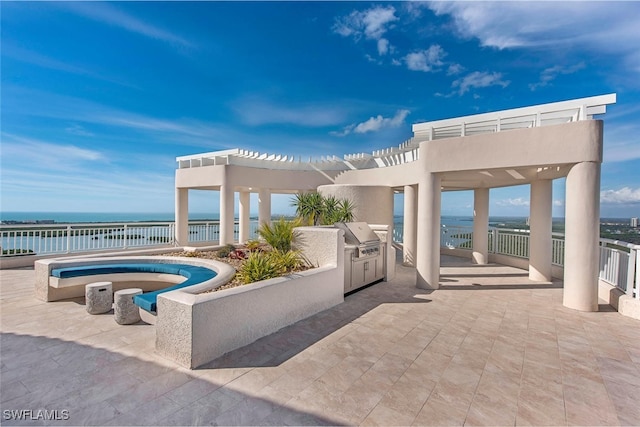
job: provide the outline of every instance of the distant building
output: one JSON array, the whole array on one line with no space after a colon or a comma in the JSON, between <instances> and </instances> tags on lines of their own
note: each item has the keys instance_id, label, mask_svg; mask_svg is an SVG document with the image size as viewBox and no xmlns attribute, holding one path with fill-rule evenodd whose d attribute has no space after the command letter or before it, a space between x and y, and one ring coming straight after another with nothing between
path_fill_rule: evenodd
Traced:
<instances>
[{"instance_id":1,"label":"distant building","mask_svg":"<svg viewBox=\"0 0 640 427\"><path fill-rule=\"evenodd\" d=\"M631 227L636 228L638 227L639 218L637 217L632 217L630 221L630 223Z\"/></svg>"}]
</instances>

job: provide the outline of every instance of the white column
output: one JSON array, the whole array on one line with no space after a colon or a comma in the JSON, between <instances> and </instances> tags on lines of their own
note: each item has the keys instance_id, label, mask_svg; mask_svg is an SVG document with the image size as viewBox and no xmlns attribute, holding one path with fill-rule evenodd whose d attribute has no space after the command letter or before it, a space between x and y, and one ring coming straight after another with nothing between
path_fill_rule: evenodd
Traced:
<instances>
[{"instance_id":1,"label":"white column","mask_svg":"<svg viewBox=\"0 0 640 427\"><path fill-rule=\"evenodd\" d=\"M530 212L530 235L529 280L547 282L552 280L551 274L552 264L552 180L538 180L531 183Z\"/></svg>"},{"instance_id":2,"label":"white column","mask_svg":"<svg viewBox=\"0 0 640 427\"><path fill-rule=\"evenodd\" d=\"M177 245L184 246L188 244L189 231L188 230L188 188L175 188L175 238Z\"/></svg>"},{"instance_id":3,"label":"white column","mask_svg":"<svg viewBox=\"0 0 640 427\"><path fill-rule=\"evenodd\" d=\"M599 197L601 164L593 162L583 162L573 166L566 177L565 248L564 277L563 306L570 308L585 311L598 311L599 237Z\"/></svg>"},{"instance_id":4,"label":"white column","mask_svg":"<svg viewBox=\"0 0 640 427\"><path fill-rule=\"evenodd\" d=\"M244 243L249 240L250 228L250 193L247 191L240 191L239 194L239 243Z\"/></svg>"},{"instance_id":5,"label":"white column","mask_svg":"<svg viewBox=\"0 0 640 427\"><path fill-rule=\"evenodd\" d=\"M404 208L403 231L403 264L409 266L415 266L416 246L416 241L417 233L416 229L417 213L417 205L416 201L417 197L417 185L406 185L404 188Z\"/></svg>"},{"instance_id":6,"label":"white column","mask_svg":"<svg viewBox=\"0 0 640 427\"><path fill-rule=\"evenodd\" d=\"M418 186L417 244L416 265L417 274L416 281L416 287L424 289L439 289L440 253L440 219L441 197L441 180L438 175L431 173L426 173L420 179Z\"/></svg>"},{"instance_id":7,"label":"white column","mask_svg":"<svg viewBox=\"0 0 640 427\"><path fill-rule=\"evenodd\" d=\"M224 184L220 186L220 236L219 243L220 245L231 244L234 242L234 192L231 186L232 185Z\"/></svg>"},{"instance_id":8,"label":"white column","mask_svg":"<svg viewBox=\"0 0 640 427\"><path fill-rule=\"evenodd\" d=\"M259 190L258 202L259 218L259 225L266 223L271 224L271 194L269 189L261 188Z\"/></svg>"},{"instance_id":9,"label":"white column","mask_svg":"<svg viewBox=\"0 0 640 427\"><path fill-rule=\"evenodd\" d=\"M473 242L472 261L477 264L483 265L488 263L488 233L489 201L489 188L478 188L474 190L474 209L473 232Z\"/></svg>"}]
</instances>

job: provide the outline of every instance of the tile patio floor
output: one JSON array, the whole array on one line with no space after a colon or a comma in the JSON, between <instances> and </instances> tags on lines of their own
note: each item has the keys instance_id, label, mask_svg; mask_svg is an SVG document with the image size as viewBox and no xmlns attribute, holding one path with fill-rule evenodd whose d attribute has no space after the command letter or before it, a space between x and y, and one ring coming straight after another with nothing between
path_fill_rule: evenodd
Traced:
<instances>
[{"instance_id":1,"label":"tile patio floor","mask_svg":"<svg viewBox=\"0 0 640 427\"><path fill-rule=\"evenodd\" d=\"M111 314L94 316L86 314L82 300L44 303L33 298L33 269L0 270L1 347L0 388L2 424L46 424L40 420L18 422L5 419L5 410L68 410L70 419L47 424L70 425L513 425L640 425L640 321L624 317L602 305L599 313L582 313L562 307L560 283L541 285L529 282L525 271L503 266L473 266L459 259L443 256L442 289L430 293L414 288L415 269L399 267L395 281L378 284L346 298L344 303L233 352L197 370L188 371L154 354L154 326L147 325L117 326Z\"/></svg>"}]
</instances>

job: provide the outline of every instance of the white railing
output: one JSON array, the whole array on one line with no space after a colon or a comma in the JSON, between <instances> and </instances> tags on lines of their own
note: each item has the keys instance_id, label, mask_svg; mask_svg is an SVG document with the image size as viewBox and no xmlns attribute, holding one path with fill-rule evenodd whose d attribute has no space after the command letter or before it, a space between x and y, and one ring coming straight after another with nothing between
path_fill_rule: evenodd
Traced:
<instances>
[{"instance_id":1,"label":"white railing","mask_svg":"<svg viewBox=\"0 0 640 427\"><path fill-rule=\"evenodd\" d=\"M617 249L601 246L600 251L600 278L608 283L621 287L627 283L627 279L629 256L627 252Z\"/></svg>"},{"instance_id":2,"label":"white railing","mask_svg":"<svg viewBox=\"0 0 640 427\"><path fill-rule=\"evenodd\" d=\"M43 255L137 248L174 245L175 227L174 222L150 222L148 223L105 223L54 225L0 225L2 256L15 256L29 254ZM190 221L189 226L189 243L217 242L219 238L219 224L215 221ZM250 222L250 238L256 238L258 225L256 220ZM234 228L234 238L238 241L239 233L239 227L237 222Z\"/></svg>"},{"instance_id":3,"label":"white railing","mask_svg":"<svg viewBox=\"0 0 640 427\"><path fill-rule=\"evenodd\" d=\"M624 242L608 239L600 239L600 279L623 290L626 294L636 299L640 299L640 284L638 278L638 270L640 266L640 245L636 245Z\"/></svg>"},{"instance_id":4,"label":"white railing","mask_svg":"<svg viewBox=\"0 0 640 427\"><path fill-rule=\"evenodd\" d=\"M616 94L604 95L539 105L448 119L414 124L413 127L414 137L421 141L428 141L456 137L461 137L487 133L492 133L515 129L529 128L573 122L592 119L596 115L606 114L606 105L616 104Z\"/></svg>"},{"instance_id":5,"label":"white railing","mask_svg":"<svg viewBox=\"0 0 640 427\"><path fill-rule=\"evenodd\" d=\"M449 248L473 249L473 228L461 226L457 227L441 227L441 246Z\"/></svg>"},{"instance_id":6,"label":"white railing","mask_svg":"<svg viewBox=\"0 0 640 427\"><path fill-rule=\"evenodd\" d=\"M498 254L512 256L520 258L529 258L529 236L527 230L516 230L490 229L490 252Z\"/></svg>"},{"instance_id":7,"label":"white railing","mask_svg":"<svg viewBox=\"0 0 640 427\"><path fill-rule=\"evenodd\" d=\"M640 284L638 278L638 272L640 268L640 245L601 238L600 243L600 268L599 279L617 287L633 298L640 299ZM527 259L529 255L529 230L524 230L489 228L489 252L514 257ZM441 246L451 249L460 249L471 250L473 246L473 227L454 226L441 228ZM564 254L565 244L564 235L560 233L553 233L552 240L552 264L560 267L564 267ZM394 228L394 242L402 243L403 233L402 223L395 223Z\"/></svg>"}]
</instances>

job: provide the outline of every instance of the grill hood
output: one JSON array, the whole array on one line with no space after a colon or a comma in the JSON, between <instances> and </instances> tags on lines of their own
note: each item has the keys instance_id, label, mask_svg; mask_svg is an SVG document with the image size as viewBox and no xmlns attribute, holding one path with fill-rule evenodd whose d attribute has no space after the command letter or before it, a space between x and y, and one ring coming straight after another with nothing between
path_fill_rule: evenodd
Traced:
<instances>
[{"instance_id":1,"label":"grill hood","mask_svg":"<svg viewBox=\"0 0 640 427\"><path fill-rule=\"evenodd\" d=\"M334 224L336 227L345 231L345 243L353 245L361 245L380 242L379 238L366 222L339 222Z\"/></svg>"}]
</instances>

